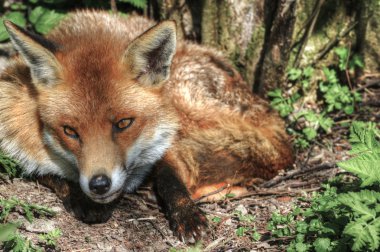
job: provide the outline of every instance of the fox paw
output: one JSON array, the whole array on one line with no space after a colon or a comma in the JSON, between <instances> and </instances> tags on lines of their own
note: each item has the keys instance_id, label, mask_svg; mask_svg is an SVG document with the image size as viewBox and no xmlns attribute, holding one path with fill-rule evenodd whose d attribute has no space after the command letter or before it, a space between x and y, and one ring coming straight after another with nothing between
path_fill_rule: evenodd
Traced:
<instances>
[{"instance_id":1,"label":"fox paw","mask_svg":"<svg viewBox=\"0 0 380 252\"><path fill-rule=\"evenodd\" d=\"M194 243L202 238L206 232L208 227L207 223L207 219L203 213L196 205L193 205L185 208L177 209L170 214L169 219L170 226L173 231L174 235L178 237L182 242Z\"/></svg>"}]
</instances>

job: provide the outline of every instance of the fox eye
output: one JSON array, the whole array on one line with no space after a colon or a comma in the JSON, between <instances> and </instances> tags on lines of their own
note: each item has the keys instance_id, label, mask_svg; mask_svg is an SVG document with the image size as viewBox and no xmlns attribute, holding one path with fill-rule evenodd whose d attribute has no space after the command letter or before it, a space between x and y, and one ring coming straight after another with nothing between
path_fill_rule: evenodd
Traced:
<instances>
[{"instance_id":1,"label":"fox eye","mask_svg":"<svg viewBox=\"0 0 380 252\"><path fill-rule=\"evenodd\" d=\"M71 138L76 139L80 138L79 137L78 133L72 128L68 126L64 126L63 129L63 130L65 134L66 135Z\"/></svg>"},{"instance_id":2,"label":"fox eye","mask_svg":"<svg viewBox=\"0 0 380 252\"><path fill-rule=\"evenodd\" d=\"M121 130L123 130L129 128L132 124L134 120L134 118L126 118L122 119L115 124L116 129Z\"/></svg>"}]
</instances>

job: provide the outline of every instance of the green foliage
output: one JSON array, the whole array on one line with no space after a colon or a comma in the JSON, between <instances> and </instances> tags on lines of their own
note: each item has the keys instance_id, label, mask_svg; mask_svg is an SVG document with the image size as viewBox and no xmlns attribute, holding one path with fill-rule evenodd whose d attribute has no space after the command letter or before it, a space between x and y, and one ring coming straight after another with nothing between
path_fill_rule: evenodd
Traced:
<instances>
[{"instance_id":1,"label":"green foliage","mask_svg":"<svg viewBox=\"0 0 380 252\"><path fill-rule=\"evenodd\" d=\"M109 1L93 0L76 1L64 0L32 0L10 1L8 0L8 6L4 14L0 19L0 42L8 40L9 37L3 24L3 20L9 20L22 27L32 28L36 32L42 34L46 34L58 24L60 20L65 17L67 13L75 8L83 8L110 9L111 7ZM127 6L137 10L144 10L147 6L147 0L118 0L117 3L122 6L127 5Z\"/></svg>"},{"instance_id":2,"label":"green foliage","mask_svg":"<svg viewBox=\"0 0 380 252\"><path fill-rule=\"evenodd\" d=\"M355 54L353 55L351 59L350 58L350 53L348 48L344 47L339 47L334 50L337 55L338 55L339 61L339 69L342 71L347 70L352 71L356 68L355 67L363 68L364 67L364 63L362 59L359 55Z\"/></svg>"},{"instance_id":3,"label":"green foliage","mask_svg":"<svg viewBox=\"0 0 380 252\"><path fill-rule=\"evenodd\" d=\"M54 248L57 246L57 241L62 235L62 233L60 229L55 229L45 234L41 234L39 237L40 241L44 243L47 246Z\"/></svg>"},{"instance_id":4,"label":"green foliage","mask_svg":"<svg viewBox=\"0 0 380 252\"><path fill-rule=\"evenodd\" d=\"M332 117L333 113L342 112L348 115L353 114L356 103L361 101L361 95L357 92L350 90L348 86L350 80L346 80L347 84L341 84L336 71L333 67L328 68L316 69L310 66L301 69L295 68L288 69L288 80L291 87L285 95L279 88L267 93L271 101L271 106L278 111L280 115L288 120L289 124L288 132L295 136L294 140L297 147L301 149L307 148L311 142L315 141L319 132L329 133L334 125ZM356 54L351 57L347 48L342 47L334 49L339 60L338 67L340 71L350 71L356 67L364 67L363 62ZM349 74L344 75L349 77Z\"/></svg>"},{"instance_id":5,"label":"green foliage","mask_svg":"<svg viewBox=\"0 0 380 252\"><path fill-rule=\"evenodd\" d=\"M0 222L0 243L5 242L10 240L11 238L16 232L19 225L15 223L11 223L1 224Z\"/></svg>"},{"instance_id":6,"label":"green foliage","mask_svg":"<svg viewBox=\"0 0 380 252\"><path fill-rule=\"evenodd\" d=\"M17 230L20 225L19 223L13 223L11 222L5 223L9 215L12 211L15 211L23 213L28 221L31 222L33 221L35 215L44 216L48 216L50 217L55 215L55 212L50 209L46 207L34 204L30 204L15 198L10 199L0 199L0 222L3 222L5 224L0 224L0 247L6 251L24 252L25 251L42 251L42 248L34 245L31 241L19 234ZM56 229L48 233L40 235L40 242L42 246L46 247L55 248L57 240L61 235L61 230Z\"/></svg>"},{"instance_id":7,"label":"green foliage","mask_svg":"<svg viewBox=\"0 0 380 252\"><path fill-rule=\"evenodd\" d=\"M26 25L26 19L23 12L17 11L11 11L7 13L0 18L0 42L8 39L9 37L5 27L3 23L4 20L9 20L18 25L22 27L25 27Z\"/></svg>"},{"instance_id":8,"label":"green foliage","mask_svg":"<svg viewBox=\"0 0 380 252\"><path fill-rule=\"evenodd\" d=\"M29 16L29 20L32 25L33 25L35 30L40 33L42 34L46 34L47 33L56 26L59 22L65 15L61 13L59 13L54 10L49 9L41 6L38 6L32 10Z\"/></svg>"},{"instance_id":9,"label":"green foliage","mask_svg":"<svg viewBox=\"0 0 380 252\"><path fill-rule=\"evenodd\" d=\"M43 252L42 248L36 246L28 239L22 236L18 233L14 233L16 234L11 235L7 241L4 241L3 246L4 251L23 252Z\"/></svg>"},{"instance_id":10,"label":"green foliage","mask_svg":"<svg viewBox=\"0 0 380 252\"><path fill-rule=\"evenodd\" d=\"M239 227L237 228L235 232L238 237L248 236L254 241L259 241L261 238L261 234L257 232L257 230L254 224L255 218L253 215L249 214L244 214L243 215L241 211L234 211L233 216L238 219L239 223Z\"/></svg>"},{"instance_id":11,"label":"green foliage","mask_svg":"<svg viewBox=\"0 0 380 252\"><path fill-rule=\"evenodd\" d=\"M374 124L367 126L361 122L354 122L351 127L350 141L352 145L352 149L349 154L356 155L349 160L343 162L337 163L340 167L358 176L362 181L362 187L368 186L380 183L380 143L376 139L376 134L378 132L376 128L374 128Z\"/></svg>"},{"instance_id":12,"label":"green foliage","mask_svg":"<svg viewBox=\"0 0 380 252\"><path fill-rule=\"evenodd\" d=\"M301 204L308 204L306 208L297 207L285 216L275 212L268 224L268 228L275 237L293 237L286 251L378 251L380 247L380 194L379 190L380 180L380 168L379 164L380 144L376 137L378 131L373 124L366 124L359 122L354 122L351 128L350 141L352 145L351 155L355 155L352 159L338 163L340 167L358 176L358 185L351 183L345 187L338 181L331 181L323 186L324 191L313 193L311 198L299 198ZM341 186L332 186L336 183Z\"/></svg>"},{"instance_id":13,"label":"green foliage","mask_svg":"<svg viewBox=\"0 0 380 252\"><path fill-rule=\"evenodd\" d=\"M21 209L25 216L28 221L31 222L33 221L34 215L50 216L54 216L55 212L52 210L43 206L42 206L35 204L30 204L15 198L10 198L12 199L0 199L0 207L1 211L0 216L0 221L2 222L6 220L9 214L17 209Z\"/></svg>"},{"instance_id":14,"label":"green foliage","mask_svg":"<svg viewBox=\"0 0 380 252\"><path fill-rule=\"evenodd\" d=\"M293 112L294 110L293 104L296 102L299 97L298 93L290 97L286 98L283 94L281 89L275 89L275 90L268 92L268 97L272 98L271 105L272 107L278 111L279 111L280 115L283 117L287 116Z\"/></svg>"},{"instance_id":15,"label":"green foliage","mask_svg":"<svg viewBox=\"0 0 380 252\"><path fill-rule=\"evenodd\" d=\"M355 102L361 101L361 97L359 93L350 91L347 86L342 86L338 81L335 70L326 68L323 68L323 72L327 80L320 82L320 90L323 94L327 112L331 112L335 110L343 110L347 114L352 114L354 111L354 106Z\"/></svg>"},{"instance_id":16,"label":"green foliage","mask_svg":"<svg viewBox=\"0 0 380 252\"><path fill-rule=\"evenodd\" d=\"M14 160L8 157L2 152L0 150L0 176L3 172L4 173L10 177L12 178L17 176L19 174L18 163Z\"/></svg>"}]
</instances>

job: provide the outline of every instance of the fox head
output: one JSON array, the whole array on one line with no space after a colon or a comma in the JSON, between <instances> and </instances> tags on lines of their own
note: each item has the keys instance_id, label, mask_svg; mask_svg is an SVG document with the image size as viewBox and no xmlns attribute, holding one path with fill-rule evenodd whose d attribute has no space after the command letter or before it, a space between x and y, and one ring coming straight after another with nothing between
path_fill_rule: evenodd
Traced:
<instances>
[{"instance_id":1,"label":"fox head","mask_svg":"<svg viewBox=\"0 0 380 252\"><path fill-rule=\"evenodd\" d=\"M119 196L122 191L132 191L140 184L155 162L160 159L170 146L179 126L177 116L171 105L161 94L165 82L169 77L171 62L176 48L176 36L175 23L171 21L162 22L153 27L134 40L127 42L117 39L78 34L78 38L72 37L71 40L42 38L27 31L6 20L5 25L14 46L30 69L31 80L37 106L37 114L44 143L49 150L61 159L70 164L77 172L81 188L90 198L99 203L107 203Z\"/></svg>"}]
</instances>

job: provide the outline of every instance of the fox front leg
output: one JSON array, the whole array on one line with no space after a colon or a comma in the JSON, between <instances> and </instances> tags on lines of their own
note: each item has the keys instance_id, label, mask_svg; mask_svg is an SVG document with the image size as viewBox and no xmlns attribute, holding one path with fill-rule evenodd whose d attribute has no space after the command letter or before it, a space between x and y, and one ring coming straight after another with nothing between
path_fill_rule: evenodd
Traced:
<instances>
[{"instance_id":1,"label":"fox front leg","mask_svg":"<svg viewBox=\"0 0 380 252\"><path fill-rule=\"evenodd\" d=\"M74 213L75 217L82 221L86 223L102 223L107 221L111 216L113 211L114 205L112 204L107 204L107 205L95 203L83 193L78 184L71 182L59 177L47 175L48 176L43 176L37 177L38 182L54 191L56 194L62 201L66 209L71 209Z\"/></svg>"},{"instance_id":2,"label":"fox front leg","mask_svg":"<svg viewBox=\"0 0 380 252\"><path fill-rule=\"evenodd\" d=\"M157 193L163 204L171 228L176 236L184 242L194 242L200 239L204 231L207 227L207 219L199 208L195 204L192 200L183 182L178 178L173 170L168 166L163 165L156 168L155 184Z\"/></svg>"}]
</instances>

